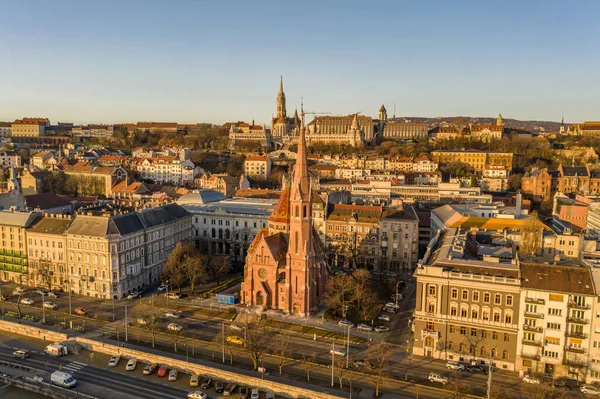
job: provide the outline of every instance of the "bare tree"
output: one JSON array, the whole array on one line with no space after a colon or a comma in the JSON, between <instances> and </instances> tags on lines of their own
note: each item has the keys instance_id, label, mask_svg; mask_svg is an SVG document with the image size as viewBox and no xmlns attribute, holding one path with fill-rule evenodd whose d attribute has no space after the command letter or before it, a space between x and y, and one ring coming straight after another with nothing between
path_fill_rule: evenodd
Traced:
<instances>
[{"instance_id":1,"label":"bare tree","mask_svg":"<svg viewBox=\"0 0 600 399\"><path fill-rule=\"evenodd\" d=\"M212 256L207 259L206 265L206 269L212 280L217 282L218 285L222 276L228 273L231 269L231 265L228 256Z\"/></svg>"},{"instance_id":2,"label":"bare tree","mask_svg":"<svg viewBox=\"0 0 600 399\"><path fill-rule=\"evenodd\" d=\"M339 384L340 389L343 389L343 380L346 370L347 372L346 366L346 362L345 358L338 356L334 356L334 360L333 365L336 377L338 378Z\"/></svg>"},{"instance_id":3,"label":"bare tree","mask_svg":"<svg viewBox=\"0 0 600 399\"><path fill-rule=\"evenodd\" d=\"M316 354L314 352L309 354L303 353L301 361L302 366L306 373L307 378L307 382L310 382L310 376L311 370L317 366L315 362L316 358Z\"/></svg>"},{"instance_id":4,"label":"bare tree","mask_svg":"<svg viewBox=\"0 0 600 399\"><path fill-rule=\"evenodd\" d=\"M468 387L461 379L461 370L454 370L452 373L450 380L449 378L449 383L447 387L452 393L451 398L456 399L460 399L464 397L466 393Z\"/></svg>"},{"instance_id":5,"label":"bare tree","mask_svg":"<svg viewBox=\"0 0 600 399\"><path fill-rule=\"evenodd\" d=\"M351 303L355 282L352 277L344 274L335 276L328 281L327 286L326 294L324 301L328 309L331 309L336 315L340 316L343 314L345 307Z\"/></svg>"},{"instance_id":6,"label":"bare tree","mask_svg":"<svg viewBox=\"0 0 600 399\"><path fill-rule=\"evenodd\" d=\"M18 292L16 296L15 294L10 302L15 306L17 313L18 318L22 318L21 303L21 298L25 291L25 286L21 283L22 282L18 283L17 287L14 292Z\"/></svg>"},{"instance_id":7,"label":"bare tree","mask_svg":"<svg viewBox=\"0 0 600 399\"><path fill-rule=\"evenodd\" d=\"M204 264L206 261L206 257L203 255L187 255L184 259L181 265L182 273L186 277L190 284L191 292L194 293L195 285L196 283L200 283L205 281L207 277L207 272Z\"/></svg>"},{"instance_id":8,"label":"bare tree","mask_svg":"<svg viewBox=\"0 0 600 399\"><path fill-rule=\"evenodd\" d=\"M151 306L144 306L138 314L138 324L145 330L150 334L152 347L155 347L156 341L156 337L159 331L160 314L158 310L154 308L153 303L153 298L151 298L152 302Z\"/></svg>"},{"instance_id":9,"label":"bare tree","mask_svg":"<svg viewBox=\"0 0 600 399\"><path fill-rule=\"evenodd\" d=\"M173 340L174 347L174 351L177 352L177 345L179 341L183 338L182 334L182 330L178 329L170 329L169 332Z\"/></svg>"},{"instance_id":10,"label":"bare tree","mask_svg":"<svg viewBox=\"0 0 600 399\"><path fill-rule=\"evenodd\" d=\"M244 343L246 351L249 353L253 362L253 366L255 370L258 368L258 363L263 355L268 349L271 341L272 333L267 329L266 325L262 320L257 322L252 322L247 324L246 329L246 339Z\"/></svg>"},{"instance_id":11,"label":"bare tree","mask_svg":"<svg viewBox=\"0 0 600 399\"><path fill-rule=\"evenodd\" d=\"M278 360L279 374L282 375L282 370L284 365L291 361L289 352L288 348L290 341L290 337L289 333L285 330L281 330L277 337L275 341L274 353Z\"/></svg>"},{"instance_id":12,"label":"bare tree","mask_svg":"<svg viewBox=\"0 0 600 399\"><path fill-rule=\"evenodd\" d=\"M371 361L369 362L371 370L374 376L375 392L375 396L379 396L379 388L382 383L385 376L386 364L394 349L393 346L387 343L380 341L374 345L370 348L367 354Z\"/></svg>"}]
</instances>

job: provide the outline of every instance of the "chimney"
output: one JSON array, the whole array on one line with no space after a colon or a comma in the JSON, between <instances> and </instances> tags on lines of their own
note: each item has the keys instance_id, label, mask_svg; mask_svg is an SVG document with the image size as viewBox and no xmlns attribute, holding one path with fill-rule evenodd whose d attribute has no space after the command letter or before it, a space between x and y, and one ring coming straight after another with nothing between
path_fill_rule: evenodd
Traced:
<instances>
[{"instance_id":1,"label":"chimney","mask_svg":"<svg viewBox=\"0 0 600 399\"><path fill-rule=\"evenodd\" d=\"M522 195L520 191L516 193L516 202L515 217L517 217L517 218L521 216L522 200Z\"/></svg>"}]
</instances>

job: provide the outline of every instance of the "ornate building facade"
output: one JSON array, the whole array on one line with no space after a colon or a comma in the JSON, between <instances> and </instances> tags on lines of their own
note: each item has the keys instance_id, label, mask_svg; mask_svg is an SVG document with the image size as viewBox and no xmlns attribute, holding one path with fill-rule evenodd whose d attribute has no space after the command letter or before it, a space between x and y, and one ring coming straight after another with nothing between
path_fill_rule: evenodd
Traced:
<instances>
[{"instance_id":1,"label":"ornate building facade","mask_svg":"<svg viewBox=\"0 0 600 399\"><path fill-rule=\"evenodd\" d=\"M329 274L325 260L325 250L313 225L313 199L307 164L306 138L305 129L301 128L298 144L298 154L292 177L291 186L286 186L268 220L268 228L261 229L249 246L244 271L244 280L241 287L242 303L248 305L281 310L288 313L307 315L316 308L324 293Z\"/></svg>"}]
</instances>

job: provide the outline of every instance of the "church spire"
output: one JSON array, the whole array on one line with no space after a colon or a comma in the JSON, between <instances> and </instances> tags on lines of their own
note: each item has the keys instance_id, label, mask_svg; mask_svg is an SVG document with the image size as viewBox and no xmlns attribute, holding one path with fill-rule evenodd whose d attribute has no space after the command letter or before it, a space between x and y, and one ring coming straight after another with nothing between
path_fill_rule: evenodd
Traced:
<instances>
[{"instance_id":1,"label":"church spire","mask_svg":"<svg viewBox=\"0 0 600 399\"><path fill-rule=\"evenodd\" d=\"M310 187L309 179L307 161L306 134L306 129L303 122L303 117L301 121L299 140L298 141L297 158L294 168L294 172L292 190L292 198L298 198L294 195L299 192L300 198L307 200L309 195L309 185Z\"/></svg>"},{"instance_id":2,"label":"church spire","mask_svg":"<svg viewBox=\"0 0 600 399\"><path fill-rule=\"evenodd\" d=\"M280 87L279 92L282 93L283 93L283 84L282 75L280 75Z\"/></svg>"},{"instance_id":3,"label":"church spire","mask_svg":"<svg viewBox=\"0 0 600 399\"><path fill-rule=\"evenodd\" d=\"M283 83L282 76L280 76L280 85L279 92L277 98L276 105L277 113L276 115L277 119L281 119L285 120L286 116L286 101L285 94L283 90Z\"/></svg>"}]
</instances>

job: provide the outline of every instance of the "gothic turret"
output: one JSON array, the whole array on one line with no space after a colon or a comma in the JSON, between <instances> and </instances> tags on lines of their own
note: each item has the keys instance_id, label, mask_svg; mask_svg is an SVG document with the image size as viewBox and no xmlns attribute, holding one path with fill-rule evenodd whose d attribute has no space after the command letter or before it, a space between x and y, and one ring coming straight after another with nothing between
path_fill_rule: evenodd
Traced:
<instances>
[{"instance_id":1,"label":"gothic turret","mask_svg":"<svg viewBox=\"0 0 600 399\"><path fill-rule=\"evenodd\" d=\"M387 111L383 103L379 111L378 115L378 119L381 121L387 121Z\"/></svg>"},{"instance_id":2,"label":"gothic turret","mask_svg":"<svg viewBox=\"0 0 600 399\"><path fill-rule=\"evenodd\" d=\"M277 114L276 117L277 119L284 118L285 121L286 115L286 101L285 94L283 90L283 86L282 75L280 78L280 87L276 103Z\"/></svg>"}]
</instances>

